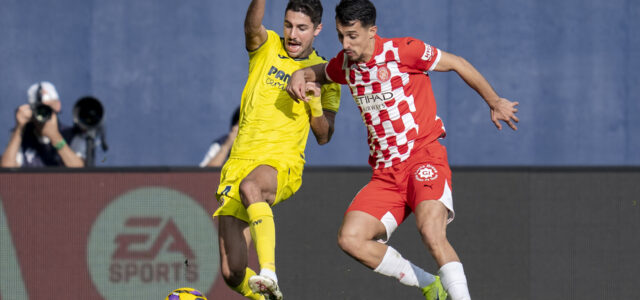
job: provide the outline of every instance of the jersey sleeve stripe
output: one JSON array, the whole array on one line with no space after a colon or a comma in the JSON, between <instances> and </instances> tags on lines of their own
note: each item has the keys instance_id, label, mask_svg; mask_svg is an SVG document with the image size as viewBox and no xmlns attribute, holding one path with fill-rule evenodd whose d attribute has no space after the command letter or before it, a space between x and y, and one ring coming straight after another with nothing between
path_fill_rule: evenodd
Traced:
<instances>
[{"instance_id":1,"label":"jersey sleeve stripe","mask_svg":"<svg viewBox=\"0 0 640 300\"><path fill-rule=\"evenodd\" d=\"M433 71L436 67L441 57L441 52L440 50L434 47L434 49L436 49L436 57L433 63L429 69L428 71Z\"/></svg>"}]
</instances>

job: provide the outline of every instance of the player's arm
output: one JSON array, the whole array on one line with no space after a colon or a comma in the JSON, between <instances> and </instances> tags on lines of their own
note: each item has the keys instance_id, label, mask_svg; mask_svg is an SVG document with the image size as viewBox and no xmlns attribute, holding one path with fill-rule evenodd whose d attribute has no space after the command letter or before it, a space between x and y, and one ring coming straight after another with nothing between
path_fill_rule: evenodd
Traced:
<instances>
[{"instance_id":1,"label":"player's arm","mask_svg":"<svg viewBox=\"0 0 640 300\"><path fill-rule=\"evenodd\" d=\"M249 5L245 19L244 27L245 37L245 43L247 51L253 51L259 48L266 40L268 35L266 29L262 23L265 11L265 0L253 0Z\"/></svg>"},{"instance_id":2,"label":"player's arm","mask_svg":"<svg viewBox=\"0 0 640 300\"><path fill-rule=\"evenodd\" d=\"M322 116L318 117L311 117L310 124L313 132L318 144L321 145L328 143L330 140L334 131L335 112L327 110L324 110Z\"/></svg>"},{"instance_id":3,"label":"player's arm","mask_svg":"<svg viewBox=\"0 0 640 300\"><path fill-rule=\"evenodd\" d=\"M332 82L327 77L325 71L326 63L324 64L320 64L300 69L294 72L289 80L286 90L292 99L296 100L301 100L308 102L310 99L307 94L309 87L306 83L317 83L321 85Z\"/></svg>"},{"instance_id":4,"label":"player's arm","mask_svg":"<svg viewBox=\"0 0 640 300\"><path fill-rule=\"evenodd\" d=\"M512 130L517 130L515 123L520 121L514 114L519 110L515 107L520 103L512 102L504 98L499 97L486 79L475 67L462 57L439 50L441 56L434 70L441 72L454 71L472 88L483 98L490 108L492 121L500 131L502 128L500 121L505 122Z\"/></svg>"},{"instance_id":5,"label":"player's arm","mask_svg":"<svg viewBox=\"0 0 640 300\"><path fill-rule=\"evenodd\" d=\"M316 138L318 144L321 145L325 144L329 142L334 131L335 112L330 110L323 109L321 101L321 86L319 83L310 81L306 83L305 92L305 96L308 100L307 102L310 108L311 115L310 120L310 125L313 133Z\"/></svg>"}]
</instances>

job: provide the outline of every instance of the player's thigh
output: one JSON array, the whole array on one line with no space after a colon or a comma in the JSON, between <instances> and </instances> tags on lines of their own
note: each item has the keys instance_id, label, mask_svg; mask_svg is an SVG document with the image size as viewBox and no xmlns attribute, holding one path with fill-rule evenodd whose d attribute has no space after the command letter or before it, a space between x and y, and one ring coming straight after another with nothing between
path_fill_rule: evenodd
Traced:
<instances>
[{"instance_id":1,"label":"player's thigh","mask_svg":"<svg viewBox=\"0 0 640 300\"><path fill-rule=\"evenodd\" d=\"M254 160L233 158L229 158L224 165L221 171L220 178L220 182L217 189L216 197L221 207L232 200L237 202L241 206L241 198L239 188L240 184L247 176L258 164ZM238 210L239 208L234 205L233 210ZM229 212L223 214L226 215L234 215ZM227 208L226 210L231 210L231 208Z\"/></svg>"},{"instance_id":2,"label":"player's thigh","mask_svg":"<svg viewBox=\"0 0 640 300\"><path fill-rule=\"evenodd\" d=\"M269 165L263 164L255 167L242 181L240 185L240 190L243 197L242 201L246 206L257 201L265 201L272 205L274 202L278 186L278 173L277 169ZM251 203L244 203L249 202Z\"/></svg>"},{"instance_id":3,"label":"player's thigh","mask_svg":"<svg viewBox=\"0 0 640 300\"><path fill-rule=\"evenodd\" d=\"M453 203L451 185L451 171L446 161L438 160L428 160L415 164L409 171L407 179L408 180L407 189L407 201L414 213L423 202L429 202L426 207L431 207L432 203L435 207L444 206L446 209L447 222L451 222L455 215L453 207ZM436 205L432 202L440 203L440 205Z\"/></svg>"},{"instance_id":4,"label":"player's thigh","mask_svg":"<svg viewBox=\"0 0 640 300\"><path fill-rule=\"evenodd\" d=\"M346 213L344 217L343 222L339 230L339 239L342 240L346 239L361 240L365 240L386 239L386 229L384 225L380 220L365 212L354 210Z\"/></svg>"},{"instance_id":5,"label":"player's thigh","mask_svg":"<svg viewBox=\"0 0 640 300\"><path fill-rule=\"evenodd\" d=\"M388 181L374 179L361 189L350 205L345 215L345 223L350 215L361 215L359 214L352 214L352 212L359 212L367 214L377 221L376 224L382 224L382 231L378 225L375 228L376 238L384 242L388 240L395 229L407 218L411 211L406 203L406 199L403 194L398 192L394 185ZM353 224L359 224L354 221Z\"/></svg>"},{"instance_id":6,"label":"player's thigh","mask_svg":"<svg viewBox=\"0 0 640 300\"><path fill-rule=\"evenodd\" d=\"M286 159L271 163L278 169L278 183L275 202L272 204L275 205L289 198L298 191L302 183L302 176L304 165L304 161L297 159Z\"/></svg>"},{"instance_id":7,"label":"player's thigh","mask_svg":"<svg viewBox=\"0 0 640 300\"><path fill-rule=\"evenodd\" d=\"M232 216L222 215L218 217L220 259L223 272L224 273L229 276L234 273L244 271L248 264L248 249L250 241L250 237L248 224L245 222Z\"/></svg>"},{"instance_id":8,"label":"player's thigh","mask_svg":"<svg viewBox=\"0 0 640 300\"><path fill-rule=\"evenodd\" d=\"M422 201L415 208L414 213L416 220L416 224L420 233L425 241L430 241L446 238L446 229L449 217L449 209L440 201L431 200L429 201Z\"/></svg>"}]
</instances>

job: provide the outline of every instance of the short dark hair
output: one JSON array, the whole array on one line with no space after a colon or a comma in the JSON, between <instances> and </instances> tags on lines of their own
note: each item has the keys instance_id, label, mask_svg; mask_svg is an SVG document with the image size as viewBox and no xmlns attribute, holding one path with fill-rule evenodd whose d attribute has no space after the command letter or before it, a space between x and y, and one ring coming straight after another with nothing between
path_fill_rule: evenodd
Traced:
<instances>
[{"instance_id":1,"label":"short dark hair","mask_svg":"<svg viewBox=\"0 0 640 300\"><path fill-rule=\"evenodd\" d=\"M341 0L339 4L335 7L336 15L336 21L343 25L350 25L356 21L360 21L363 27L367 27L375 25L376 17L376 9L372 2L368 0Z\"/></svg>"},{"instance_id":2,"label":"short dark hair","mask_svg":"<svg viewBox=\"0 0 640 300\"><path fill-rule=\"evenodd\" d=\"M314 25L315 26L319 25L322 21L322 17L323 9L321 2L318 0L290 0L286 8L285 13L290 10L296 12L300 12L310 17L311 20Z\"/></svg>"}]
</instances>

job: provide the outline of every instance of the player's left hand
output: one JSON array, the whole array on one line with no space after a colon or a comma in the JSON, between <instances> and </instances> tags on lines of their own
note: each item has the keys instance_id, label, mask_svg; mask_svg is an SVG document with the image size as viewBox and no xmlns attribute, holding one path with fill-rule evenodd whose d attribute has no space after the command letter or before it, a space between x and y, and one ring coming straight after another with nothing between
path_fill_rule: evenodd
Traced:
<instances>
[{"instance_id":1,"label":"player's left hand","mask_svg":"<svg viewBox=\"0 0 640 300\"><path fill-rule=\"evenodd\" d=\"M501 121L505 122L511 129L516 130L518 129L514 124L519 122L519 118L514 115L519 111L515 106L519 105L519 102L512 102L504 98L499 98L497 102L490 106L491 118L492 121L499 131L502 129Z\"/></svg>"}]
</instances>

